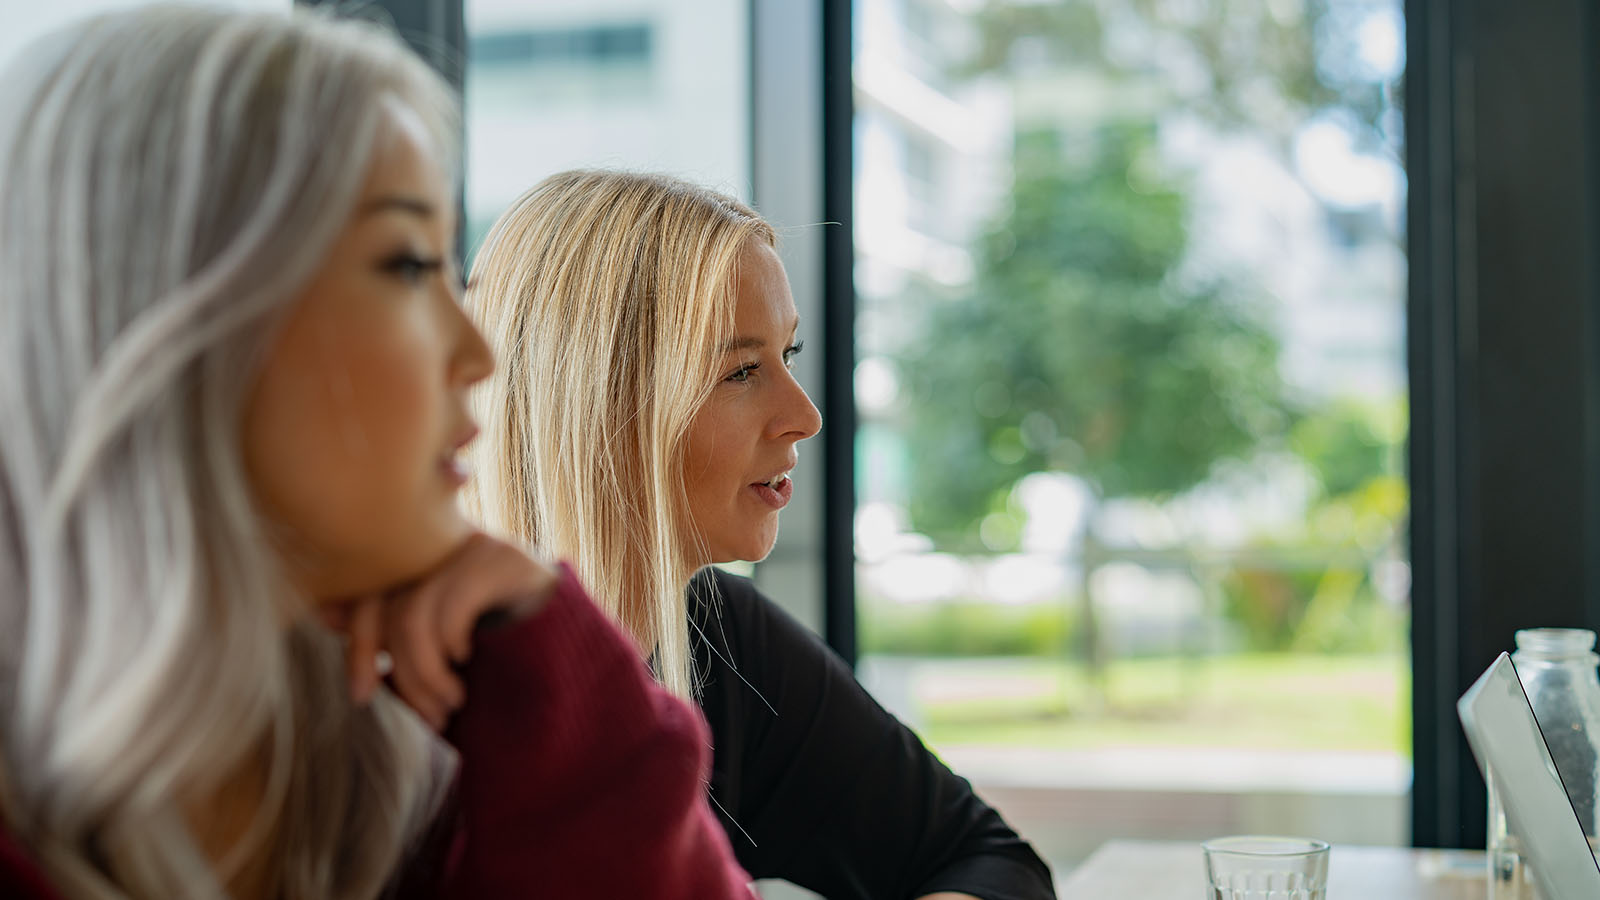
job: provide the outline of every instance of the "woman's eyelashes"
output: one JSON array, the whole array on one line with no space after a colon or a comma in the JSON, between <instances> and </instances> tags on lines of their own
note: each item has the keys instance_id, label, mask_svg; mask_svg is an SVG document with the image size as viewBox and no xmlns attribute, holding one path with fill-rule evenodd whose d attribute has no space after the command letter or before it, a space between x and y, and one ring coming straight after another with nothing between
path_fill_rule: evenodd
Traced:
<instances>
[{"instance_id":1,"label":"woman's eyelashes","mask_svg":"<svg viewBox=\"0 0 1600 900\"><path fill-rule=\"evenodd\" d=\"M403 251L386 259L380 266L381 270L414 285L422 282L445 269L446 261L443 256L428 258L411 251Z\"/></svg>"},{"instance_id":2,"label":"woman's eyelashes","mask_svg":"<svg viewBox=\"0 0 1600 900\"><path fill-rule=\"evenodd\" d=\"M740 366L726 377L726 381L737 383L747 383L755 372L761 368L761 363L757 361L751 361ZM784 349L781 358L785 368L792 368L794 357L804 349L804 342L800 341Z\"/></svg>"}]
</instances>

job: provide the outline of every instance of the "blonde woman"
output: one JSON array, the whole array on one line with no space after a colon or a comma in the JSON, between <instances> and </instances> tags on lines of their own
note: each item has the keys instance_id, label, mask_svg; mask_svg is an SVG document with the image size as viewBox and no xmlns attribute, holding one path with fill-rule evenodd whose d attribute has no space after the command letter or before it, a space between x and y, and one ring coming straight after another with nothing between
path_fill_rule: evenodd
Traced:
<instances>
[{"instance_id":1,"label":"blonde woman","mask_svg":"<svg viewBox=\"0 0 1600 900\"><path fill-rule=\"evenodd\" d=\"M714 756L710 794L742 864L755 876L785 878L836 900L897 897L1047 898L1053 896L1048 871L1031 848L857 684L848 668L817 639L742 580L707 565L764 558L773 545L800 443L820 430L820 416L790 372L799 321L769 224L732 198L669 177L578 170L550 177L517 200L491 230L475 261L466 302L505 363L476 400L487 432L473 452L476 476L467 504L487 525L571 558L599 604L621 624L673 692L698 699L712 727Z\"/></svg>"},{"instance_id":2,"label":"blonde woman","mask_svg":"<svg viewBox=\"0 0 1600 900\"><path fill-rule=\"evenodd\" d=\"M465 392L492 369L489 349L459 308L452 264L454 101L431 72L384 32L311 14L257 15L172 6L102 16L37 42L0 77L0 535L0 897L164 898L580 897L749 898L745 880L700 793L706 737L692 710L654 684L632 649L565 573L473 531L457 511L461 449L474 435ZM377 682L377 651L393 657L393 681L421 718ZM423 721L446 728L454 753Z\"/></svg>"}]
</instances>

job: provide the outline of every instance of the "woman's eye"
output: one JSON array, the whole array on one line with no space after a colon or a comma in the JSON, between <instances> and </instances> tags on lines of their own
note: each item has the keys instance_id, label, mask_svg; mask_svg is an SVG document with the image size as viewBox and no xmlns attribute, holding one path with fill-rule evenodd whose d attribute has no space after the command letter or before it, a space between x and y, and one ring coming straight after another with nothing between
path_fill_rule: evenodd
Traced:
<instances>
[{"instance_id":1,"label":"woman's eye","mask_svg":"<svg viewBox=\"0 0 1600 900\"><path fill-rule=\"evenodd\" d=\"M742 383L748 382L750 377L760 366L756 363L742 365L734 372L728 376L726 380L731 382Z\"/></svg>"},{"instance_id":2,"label":"woman's eye","mask_svg":"<svg viewBox=\"0 0 1600 900\"><path fill-rule=\"evenodd\" d=\"M404 253L388 259L383 265L383 270L411 284L417 284L443 269L445 261L441 258L425 259L413 253Z\"/></svg>"},{"instance_id":3,"label":"woman's eye","mask_svg":"<svg viewBox=\"0 0 1600 900\"><path fill-rule=\"evenodd\" d=\"M793 364L793 360L805 347L804 341L799 341L784 350L783 357L783 361L786 367L792 368Z\"/></svg>"}]
</instances>

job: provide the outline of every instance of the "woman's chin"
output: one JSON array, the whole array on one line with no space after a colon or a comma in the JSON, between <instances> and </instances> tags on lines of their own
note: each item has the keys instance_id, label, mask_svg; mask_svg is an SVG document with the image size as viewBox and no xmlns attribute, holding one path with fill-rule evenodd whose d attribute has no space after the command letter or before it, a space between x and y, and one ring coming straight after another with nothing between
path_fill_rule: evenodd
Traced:
<instances>
[{"instance_id":1,"label":"woman's chin","mask_svg":"<svg viewBox=\"0 0 1600 900\"><path fill-rule=\"evenodd\" d=\"M408 576L399 580L403 582L412 581L434 570L457 551L477 531L465 519L457 517L453 522L443 524L424 542L420 540L414 558L418 562Z\"/></svg>"},{"instance_id":2,"label":"woman's chin","mask_svg":"<svg viewBox=\"0 0 1600 900\"><path fill-rule=\"evenodd\" d=\"M725 558L718 558L715 562L719 564L740 562L754 564L763 562L770 554L776 542L737 549L725 554Z\"/></svg>"},{"instance_id":3,"label":"woman's chin","mask_svg":"<svg viewBox=\"0 0 1600 900\"><path fill-rule=\"evenodd\" d=\"M463 518L451 523L441 522L407 540L390 542L381 553L363 560L352 559L337 572L329 572L330 578L324 581L338 583L338 598L386 592L414 583L436 569L458 550L475 531ZM324 600L330 597L329 593L325 590L318 593Z\"/></svg>"}]
</instances>

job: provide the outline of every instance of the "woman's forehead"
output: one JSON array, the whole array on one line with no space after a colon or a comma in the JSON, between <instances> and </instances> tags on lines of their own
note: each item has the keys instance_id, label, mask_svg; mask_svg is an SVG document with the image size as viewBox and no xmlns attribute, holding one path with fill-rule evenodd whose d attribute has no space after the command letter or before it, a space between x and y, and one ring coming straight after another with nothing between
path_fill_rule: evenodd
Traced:
<instances>
[{"instance_id":1,"label":"woman's forehead","mask_svg":"<svg viewBox=\"0 0 1600 900\"><path fill-rule=\"evenodd\" d=\"M420 194L453 212L453 204L449 204L449 183L431 131L418 113L395 98L386 98L384 102L384 122L375 145L364 194L368 198L399 192Z\"/></svg>"}]
</instances>

